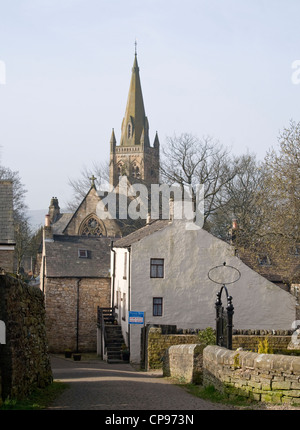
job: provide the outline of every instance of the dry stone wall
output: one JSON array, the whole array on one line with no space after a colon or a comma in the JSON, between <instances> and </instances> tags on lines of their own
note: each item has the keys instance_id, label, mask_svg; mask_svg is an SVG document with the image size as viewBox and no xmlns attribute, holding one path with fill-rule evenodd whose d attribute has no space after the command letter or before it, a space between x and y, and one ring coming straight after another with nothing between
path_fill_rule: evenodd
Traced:
<instances>
[{"instance_id":1,"label":"dry stone wall","mask_svg":"<svg viewBox=\"0 0 300 430\"><path fill-rule=\"evenodd\" d=\"M163 375L166 377L170 377L175 378L185 383L194 383L198 384L202 383L203 363L203 345L197 344L188 344L186 345L179 345L171 346L166 352L164 357L163 370Z\"/></svg>"},{"instance_id":2,"label":"dry stone wall","mask_svg":"<svg viewBox=\"0 0 300 430\"><path fill-rule=\"evenodd\" d=\"M203 381L204 385L214 385L216 389L230 396L241 395L259 401L267 402L300 404L300 357L272 354L260 354L242 350L234 351L216 346L207 346L203 352Z\"/></svg>"},{"instance_id":3,"label":"dry stone wall","mask_svg":"<svg viewBox=\"0 0 300 430\"><path fill-rule=\"evenodd\" d=\"M147 339L147 363L146 368L161 368L163 365L164 356L167 350L173 345L190 344L199 344L199 337L197 333L190 333L186 329L185 333L177 334L163 334L164 326L160 327L151 327L148 332ZM233 350L241 347L250 351L257 352L259 341L262 341L267 338L270 346L274 352L282 351L289 348L288 347L291 341L291 336L288 332L278 331L274 334L266 330L260 330L259 334L237 334L233 336Z\"/></svg>"},{"instance_id":4,"label":"dry stone wall","mask_svg":"<svg viewBox=\"0 0 300 430\"><path fill-rule=\"evenodd\" d=\"M7 275L0 275L0 320L4 321L6 328L6 344L0 344L0 399L6 399L7 397L19 399L27 396L37 387L44 387L52 382L52 374L45 327L45 319L44 296L40 289L23 283L17 279Z\"/></svg>"}]
</instances>

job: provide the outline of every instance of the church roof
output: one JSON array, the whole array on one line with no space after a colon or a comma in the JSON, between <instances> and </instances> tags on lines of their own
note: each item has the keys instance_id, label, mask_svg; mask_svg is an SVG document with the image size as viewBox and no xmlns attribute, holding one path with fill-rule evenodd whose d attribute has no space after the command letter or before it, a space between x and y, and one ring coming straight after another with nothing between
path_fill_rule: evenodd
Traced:
<instances>
[{"instance_id":1,"label":"church roof","mask_svg":"<svg viewBox=\"0 0 300 430\"><path fill-rule=\"evenodd\" d=\"M13 209L13 189L11 181L0 181L0 244L15 244L14 235Z\"/></svg>"},{"instance_id":2,"label":"church roof","mask_svg":"<svg viewBox=\"0 0 300 430\"><path fill-rule=\"evenodd\" d=\"M110 249L111 239L104 237L67 236L61 235L53 235L53 241L45 241L46 255L46 277L53 277L100 278L109 277L110 261Z\"/></svg>"},{"instance_id":3,"label":"church roof","mask_svg":"<svg viewBox=\"0 0 300 430\"><path fill-rule=\"evenodd\" d=\"M144 136L144 141L145 145L149 145L148 126L145 111L138 65L137 56L135 53L135 55L130 85L127 102L125 114L123 121L122 128L121 145L128 146L137 145L141 143L142 136ZM128 128L129 125L131 128L129 132Z\"/></svg>"}]
</instances>

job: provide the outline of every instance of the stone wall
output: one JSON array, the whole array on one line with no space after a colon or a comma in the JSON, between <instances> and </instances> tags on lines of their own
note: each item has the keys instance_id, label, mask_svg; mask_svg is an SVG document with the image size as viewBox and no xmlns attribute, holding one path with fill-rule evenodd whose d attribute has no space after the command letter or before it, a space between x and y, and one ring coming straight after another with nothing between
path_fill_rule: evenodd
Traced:
<instances>
[{"instance_id":1,"label":"stone wall","mask_svg":"<svg viewBox=\"0 0 300 430\"><path fill-rule=\"evenodd\" d=\"M147 338L147 361L146 368L153 369L158 368L162 368L164 356L166 351L170 347L174 345L189 344L195 344L198 340L198 336L193 334L162 334L162 327L150 327Z\"/></svg>"},{"instance_id":2,"label":"stone wall","mask_svg":"<svg viewBox=\"0 0 300 430\"><path fill-rule=\"evenodd\" d=\"M163 363L163 358L167 349L173 345L188 344L195 344L199 343L199 338L197 333L190 333L187 329L184 333L178 334L163 334L164 326L160 327L151 327L148 332L147 339L146 368L161 368ZM292 333L286 334L290 332L281 330L270 332L272 331L264 330L257 331L258 334L249 334L253 332L244 330L244 334L237 334L233 336L233 349L241 348L256 352L257 352L259 341L262 341L267 338L270 346L273 350L275 352L281 351L287 349L290 342ZM174 326L176 333L176 326Z\"/></svg>"},{"instance_id":3,"label":"stone wall","mask_svg":"<svg viewBox=\"0 0 300 430\"><path fill-rule=\"evenodd\" d=\"M45 283L46 323L49 346L49 351L57 353L62 352L66 349L77 350L81 352L97 350L97 307L110 307L110 278L46 278Z\"/></svg>"},{"instance_id":4,"label":"stone wall","mask_svg":"<svg viewBox=\"0 0 300 430\"><path fill-rule=\"evenodd\" d=\"M296 404L300 404L300 357L271 354L259 354L247 351L232 351L216 346L207 346L203 352L203 381L204 385L214 385L216 389L230 396L241 395L259 401L280 403L291 402Z\"/></svg>"},{"instance_id":5,"label":"stone wall","mask_svg":"<svg viewBox=\"0 0 300 430\"><path fill-rule=\"evenodd\" d=\"M172 377L177 379L185 383L194 383L198 384L202 383L203 355L203 346L199 344L190 344L182 345L172 346L166 351L163 362L163 375L167 377Z\"/></svg>"},{"instance_id":6,"label":"stone wall","mask_svg":"<svg viewBox=\"0 0 300 430\"><path fill-rule=\"evenodd\" d=\"M13 398L21 398L25 397L37 387L44 387L52 382L52 375L45 328L45 319L44 296L42 292L36 287L29 286L14 278L7 275L0 275L0 320L4 321L6 328L6 343L0 345L0 369L2 385L0 398L5 399L8 397Z\"/></svg>"},{"instance_id":7,"label":"stone wall","mask_svg":"<svg viewBox=\"0 0 300 430\"><path fill-rule=\"evenodd\" d=\"M268 339L268 343L273 352L283 351L283 350L287 349L291 340L291 335L278 334L272 335L274 334L268 334L264 335L234 335L232 341L232 350L236 349L240 347L246 350L249 350L257 353L259 341L263 341L264 339Z\"/></svg>"}]
</instances>

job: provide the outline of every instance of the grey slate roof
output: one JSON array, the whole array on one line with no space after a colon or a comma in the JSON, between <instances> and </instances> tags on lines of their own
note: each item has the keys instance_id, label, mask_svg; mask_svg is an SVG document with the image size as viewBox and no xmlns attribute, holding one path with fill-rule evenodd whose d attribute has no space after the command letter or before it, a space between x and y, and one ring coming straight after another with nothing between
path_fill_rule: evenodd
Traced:
<instances>
[{"instance_id":1,"label":"grey slate roof","mask_svg":"<svg viewBox=\"0 0 300 430\"><path fill-rule=\"evenodd\" d=\"M127 247L136 242L139 241L145 237L150 235L166 227L170 224L170 220L156 220L151 222L147 225L120 239L115 242L114 243L114 247Z\"/></svg>"},{"instance_id":2,"label":"grey slate roof","mask_svg":"<svg viewBox=\"0 0 300 430\"><path fill-rule=\"evenodd\" d=\"M0 181L0 244L15 244L14 235L13 209L13 188L12 181Z\"/></svg>"},{"instance_id":3,"label":"grey slate roof","mask_svg":"<svg viewBox=\"0 0 300 430\"><path fill-rule=\"evenodd\" d=\"M46 277L76 277L80 278L91 277L108 277L110 266L110 249L111 239L106 237L93 237L75 236L53 235L54 241L45 241L46 253ZM78 255L78 249L88 250L88 258L80 258Z\"/></svg>"},{"instance_id":4,"label":"grey slate roof","mask_svg":"<svg viewBox=\"0 0 300 430\"><path fill-rule=\"evenodd\" d=\"M70 221L73 215L72 213L62 213L64 214L60 214L58 220L54 223L52 224L52 228L53 234L60 235L58 234L63 234L63 232L66 227Z\"/></svg>"}]
</instances>

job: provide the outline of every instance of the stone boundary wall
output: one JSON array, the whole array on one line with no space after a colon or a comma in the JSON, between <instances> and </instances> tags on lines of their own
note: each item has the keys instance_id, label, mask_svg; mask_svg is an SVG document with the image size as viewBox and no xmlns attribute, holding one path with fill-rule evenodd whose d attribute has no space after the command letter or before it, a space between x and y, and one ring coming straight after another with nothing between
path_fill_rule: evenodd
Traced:
<instances>
[{"instance_id":1,"label":"stone boundary wall","mask_svg":"<svg viewBox=\"0 0 300 430\"><path fill-rule=\"evenodd\" d=\"M148 332L147 347L147 363L146 368L151 369L155 369L162 368L165 354L169 347L174 345L189 344L195 344L199 340L197 335L189 334L162 334L162 328L158 327L151 327Z\"/></svg>"},{"instance_id":2,"label":"stone boundary wall","mask_svg":"<svg viewBox=\"0 0 300 430\"><path fill-rule=\"evenodd\" d=\"M165 353L172 345L191 344L199 344L199 338L197 332L190 333L186 329L184 334L163 334L164 327L150 327L147 336L147 361L146 368L151 369L162 368ZM257 352L258 342L268 337L268 341L274 352L281 351L287 349L291 339L291 335L287 335L288 332L278 331L273 336L272 332L266 330L264 331L261 330L259 333L265 333L256 335L250 334L241 334L233 335L233 349L241 348Z\"/></svg>"},{"instance_id":3,"label":"stone boundary wall","mask_svg":"<svg viewBox=\"0 0 300 430\"><path fill-rule=\"evenodd\" d=\"M0 379L2 383L0 386L0 403L7 398L16 399L20 399L28 396L36 387L44 387L52 382L52 374L46 336L45 320L44 296L39 288L28 285L13 277L6 275L0 275L0 320L4 321L6 328L6 344L0 344Z\"/></svg>"},{"instance_id":4,"label":"stone boundary wall","mask_svg":"<svg viewBox=\"0 0 300 430\"><path fill-rule=\"evenodd\" d=\"M193 383L198 384L202 383L203 363L203 346L199 344L188 344L186 345L181 345L171 346L166 352L164 357L163 368L163 376L168 377L172 377L177 379L185 383Z\"/></svg>"},{"instance_id":5,"label":"stone boundary wall","mask_svg":"<svg viewBox=\"0 0 300 430\"><path fill-rule=\"evenodd\" d=\"M212 385L218 390L230 396L241 395L258 401L280 403L289 403L300 404L300 357L271 354L259 354L252 352L240 350L234 351L219 347L210 345L205 348L203 352L203 383L205 386Z\"/></svg>"}]
</instances>

